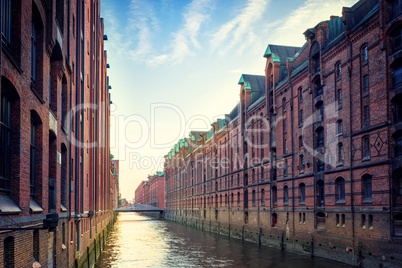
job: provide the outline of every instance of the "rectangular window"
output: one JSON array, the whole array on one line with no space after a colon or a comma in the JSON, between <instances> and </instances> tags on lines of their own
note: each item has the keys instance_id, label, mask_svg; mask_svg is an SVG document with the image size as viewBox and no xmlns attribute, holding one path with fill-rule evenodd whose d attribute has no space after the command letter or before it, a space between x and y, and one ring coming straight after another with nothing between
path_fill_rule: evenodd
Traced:
<instances>
[{"instance_id":1,"label":"rectangular window","mask_svg":"<svg viewBox=\"0 0 402 268\"><path fill-rule=\"evenodd\" d=\"M336 180L337 188L337 201L344 201L345 199L345 180L343 178L339 178Z\"/></svg>"},{"instance_id":2,"label":"rectangular window","mask_svg":"<svg viewBox=\"0 0 402 268\"><path fill-rule=\"evenodd\" d=\"M10 164L11 144L12 146L11 137L11 102L7 96L3 90L1 98L0 123L0 192L10 192Z\"/></svg>"},{"instance_id":3,"label":"rectangular window","mask_svg":"<svg viewBox=\"0 0 402 268\"><path fill-rule=\"evenodd\" d=\"M300 155L299 158L299 166L300 164L299 169L299 170L302 174L304 172L305 166L304 159L304 155Z\"/></svg>"},{"instance_id":4,"label":"rectangular window","mask_svg":"<svg viewBox=\"0 0 402 268\"><path fill-rule=\"evenodd\" d=\"M371 176L366 176L364 177L363 178L363 201L371 201L372 199L372 180Z\"/></svg>"},{"instance_id":5,"label":"rectangular window","mask_svg":"<svg viewBox=\"0 0 402 268\"><path fill-rule=\"evenodd\" d=\"M300 203L305 203L305 187L304 183L303 183L299 185L300 199Z\"/></svg>"},{"instance_id":6,"label":"rectangular window","mask_svg":"<svg viewBox=\"0 0 402 268\"><path fill-rule=\"evenodd\" d=\"M363 160L369 160L370 158L370 146L369 137L367 136L363 138L363 145L362 143L363 149Z\"/></svg>"},{"instance_id":7,"label":"rectangular window","mask_svg":"<svg viewBox=\"0 0 402 268\"><path fill-rule=\"evenodd\" d=\"M367 62L368 58L368 47L366 46L365 45L362 49L362 58L363 62Z\"/></svg>"},{"instance_id":8,"label":"rectangular window","mask_svg":"<svg viewBox=\"0 0 402 268\"><path fill-rule=\"evenodd\" d=\"M284 177L287 177L288 175L288 166L287 159L285 159L284 164Z\"/></svg>"},{"instance_id":9,"label":"rectangular window","mask_svg":"<svg viewBox=\"0 0 402 268\"><path fill-rule=\"evenodd\" d=\"M323 161L319 159L317 159L317 172L320 172L325 170L325 165L324 161Z\"/></svg>"},{"instance_id":10,"label":"rectangular window","mask_svg":"<svg viewBox=\"0 0 402 268\"><path fill-rule=\"evenodd\" d=\"M364 75L363 78L363 93L368 93L369 91L369 75Z\"/></svg>"},{"instance_id":11,"label":"rectangular window","mask_svg":"<svg viewBox=\"0 0 402 268\"><path fill-rule=\"evenodd\" d=\"M342 68L341 63L338 63L336 66L336 77L338 80L341 76L342 72Z\"/></svg>"},{"instance_id":12,"label":"rectangular window","mask_svg":"<svg viewBox=\"0 0 402 268\"><path fill-rule=\"evenodd\" d=\"M342 90L340 88L337 93L337 99L338 107L342 106L342 103L343 99L341 98L343 98L342 94Z\"/></svg>"},{"instance_id":13,"label":"rectangular window","mask_svg":"<svg viewBox=\"0 0 402 268\"><path fill-rule=\"evenodd\" d=\"M299 124L303 124L304 118L303 109L300 110L299 120Z\"/></svg>"},{"instance_id":14,"label":"rectangular window","mask_svg":"<svg viewBox=\"0 0 402 268\"><path fill-rule=\"evenodd\" d=\"M342 227L345 227L345 223L346 219L345 218L345 214L342 214L341 217L342 221L341 222Z\"/></svg>"},{"instance_id":15,"label":"rectangular window","mask_svg":"<svg viewBox=\"0 0 402 268\"><path fill-rule=\"evenodd\" d=\"M12 15L12 0L1 0L1 5L2 27L1 32L2 30L2 41L9 44L11 43L11 35Z\"/></svg>"},{"instance_id":16,"label":"rectangular window","mask_svg":"<svg viewBox=\"0 0 402 268\"><path fill-rule=\"evenodd\" d=\"M283 120L283 133L287 133L287 120L285 117Z\"/></svg>"},{"instance_id":17,"label":"rectangular window","mask_svg":"<svg viewBox=\"0 0 402 268\"><path fill-rule=\"evenodd\" d=\"M363 127L368 127L370 124L370 119L369 106L364 106L363 111Z\"/></svg>"},{"instance_id":18,"label":"rectangular window","mask_svg":"<svg viewBox=\"0 0 402 268\"><path fill-rule=\"evenodd\" d=\"M31 197L34 197L35 193L36 167L36 128L33 122L31 122L31 127L30 146L30 193Z\"/></svg>"},{"instance_id":19,"label":"rectangular window","mask_svg":"<svg viewBox=\"0 0 402 268\"><path fill-rule=\"evenodd\" d=\"M341 121L340 119L337 123L337 135L342 135L343 131L342 119Z\"/></svg>"},{"instance_id":20,"label":"rectangular window","mask_svg":"<svg viewBox=\"0 0 402 268\"><path fill-rule=\"evenodd\" d=\"M343 163L344 159L343 144L341 143L339 143L337 149L337 154L338 158L337 156L338 160L337 158L338 161L336 162L341 163Z\"/></svg>"},{"instance_id":21,"label":"rectangular window","mask_svg":"<svg viewBox=\"0 0 402 268\"><path fill-rule=\"evenodd\" d=\"M284 188L284 205L287 205L289 200L288 190L288 186L285 185Z\"/></svg>"},{"instance_id":22,"label":"rectangular window","mask_svg":"<svg viewBox=\"0 0 402 268\"><path fill-rule=\"evenodd\" d=\"M303 101L303 89L301 88L299 88L299 102L302 103Z\"/></svg>"},{"instance_id":23,"label":"rectangular window","mask_svg":"<svg viewBox=\"0 0 402 268\"><path fill-rule=\"evenodd\" d=\"M37 33L36 26L34 22L32 22L31 31L31 78L33 83L37 82L36 81L37 76L36 67L37 49Z\"/></svg>"}]
</instances>

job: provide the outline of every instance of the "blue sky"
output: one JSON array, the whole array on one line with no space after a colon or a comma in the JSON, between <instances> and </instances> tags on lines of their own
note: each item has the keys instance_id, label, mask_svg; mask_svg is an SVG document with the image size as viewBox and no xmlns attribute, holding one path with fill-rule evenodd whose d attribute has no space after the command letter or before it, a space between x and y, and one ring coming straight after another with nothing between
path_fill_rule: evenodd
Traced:
<instances>
[{"instance_id":1,"label":"blue sky","mask_svg":"<svg viewBox=\"0 0 402 268\"><path fill-rule=\"evenodd\" d=\"M112 87L111 92L113 104L111 108L111 151L115 158L120 160L120 191L123 197L131 199L138 184L149 175L163 169L163 157L178 139L186 137L190 130L208 130L212 122L230 112L238 102L239 90L238 82L242 73L264 75L265 59L263 55L268 44L302 46L305 40L302 32L333 15L341 16L343 6L351 7L358 0L288 0L284 1L262 0L101 0L101 15L105 20L105 33L109 37L104 46L108 53L108 62L111 67L108 71Z\"/></svg>"}]
</instances>

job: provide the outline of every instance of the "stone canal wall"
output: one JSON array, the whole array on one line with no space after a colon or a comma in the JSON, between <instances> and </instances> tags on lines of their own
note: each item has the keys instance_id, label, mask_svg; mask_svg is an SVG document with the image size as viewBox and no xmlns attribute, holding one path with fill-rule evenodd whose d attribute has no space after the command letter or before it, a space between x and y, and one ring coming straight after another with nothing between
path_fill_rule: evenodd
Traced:
<instances>
[{"instance_id":1,"label":"stone canal wall","mask_svg":"<svg viewBox=\"0 0 402 268\"><path fill-rule=\"evenodd\" d=\"M96 262L101 254L106 244L109 234L113 227L117 219L117 213L112 213L102 221L97 224L98 231L94 237L90 242L86 248L87 249L76 253L75 257L75 261L72 267L84 268L85 267L93 267Z\"/></svg>"},{"instance_id":2,"label":"stone canal wall","mask_svg":"<svg viewBox=\"0 0 402 268\"><path fill-rule=\"evenodd\" d=\"M301 254L307 254L313 257L318 257L344 263L356 267L402 267L401 256L397 242L387 241L387 243L380 243L367 237L350 237L348 240L341 236L332 236L323 230L310 230L300 231L300 225L304 225L313 215L306 215L304 223L299 221L298 217L298 213L289 213L286 219L278 219L278 226L274 227L268 226L270 215L268 211L262 210L248 210L248 223L244 223L245 212L241 208L230 210L219 210L219 217L215 219L215 209L207 210L205 214L205 219L202 214L196 216L181 214L176 211L165 211L165 219L187 225L200 230L211 232L262 245L265 245ZM294 225L298 225L296 229Z\"/></svg>"}]
</instances>

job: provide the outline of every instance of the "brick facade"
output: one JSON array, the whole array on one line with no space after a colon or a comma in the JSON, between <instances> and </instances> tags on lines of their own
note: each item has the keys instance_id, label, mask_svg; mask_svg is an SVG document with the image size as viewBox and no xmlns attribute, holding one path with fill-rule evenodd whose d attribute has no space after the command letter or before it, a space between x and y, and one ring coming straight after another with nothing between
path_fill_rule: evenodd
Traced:
<instances>
[{"instance_id":1,"label":"brick facade","mask_svg":"<svg viewBox=\"0 0 402 268\"><path fill-rule=\"evenodd\" d=\"M148 176L148 181L142 181L137 187L135 191L135 203L146 204L161 208L165 208L165 182L163 172L157 172L156 174Z\"/></svg>"},{"instance_id":2,"label":"brick facade","mask_svg":"<svg viewBox=\"0 0 402 268\"><path fill-rule=\"evenodd\" d=\"M105 237L105 232L113 220L113 197L110 193L111 178L109 140L109 106L110 100L106 70L107 57L104 48L104 30L103 21L100 17L100 1L46 1L2 0L2 37L0 61L1 65L0 154L0 267L32 267L34 262L39 262L42 267L68 267L77 265L87 257L87 247L91 249ZM83 106L84 102L92 105Z\"/></svg>"},{"instance_id":3,"label":"brick facade","mask_svg":"<svg viewBox=\"0 0 402 268\"><path fill-rule=\"evenodd\" d=\"M166 199L166 217L192 225L243 239L366 267L385 265L398 268L402 263L402 226L402 179L401 172L402 136L399 129L402 118L401 77L401 1L360 0L352 7L343 9L341 17L332 17L304 31L307 41L303 47L268 45L264 55L266 59L265 76L242 75L240 79L240 102L225 118L214 123L210 132L191 132L189 137L179 141L166 156L165 167Z\"/></svg>"}]
</instances>

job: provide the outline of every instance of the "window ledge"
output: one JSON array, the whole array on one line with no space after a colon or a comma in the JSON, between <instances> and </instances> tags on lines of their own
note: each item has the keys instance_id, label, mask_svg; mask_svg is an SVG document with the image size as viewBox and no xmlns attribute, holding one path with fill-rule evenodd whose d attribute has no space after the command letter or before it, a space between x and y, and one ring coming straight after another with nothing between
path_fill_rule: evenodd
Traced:
<instances>
[{"instance_id":1,"label":"window ledge","mask_svg":"<svg viewBox=\"0 0 402 268\"><path fill-rule=\"evenodd\" d=\"M372 204L372 198L364 198L362 201L363 204Z\"/></svg>"},{"instance_id":2,"label":"window ledge","mask_svg":"<svg viewBox=\"0 0 402 268\"><path fill-rule=\"evenodd\" d=\"M344 199L339 199L341 200L338 200L334 203L337 204L345 204L346 203Z\"/></svg>"},{"instance_id":3,"label":"window ledge","mask_svg":"<svg viewBox=\"0 0 402 268\"><path fill-rule=\"evenodd\" d=\"M21 209L9 196L6 196L0 195L0 214L17 214L23 211Z\"/></svg>"}]
</instances>

